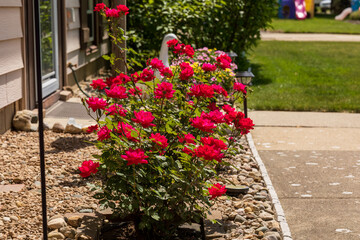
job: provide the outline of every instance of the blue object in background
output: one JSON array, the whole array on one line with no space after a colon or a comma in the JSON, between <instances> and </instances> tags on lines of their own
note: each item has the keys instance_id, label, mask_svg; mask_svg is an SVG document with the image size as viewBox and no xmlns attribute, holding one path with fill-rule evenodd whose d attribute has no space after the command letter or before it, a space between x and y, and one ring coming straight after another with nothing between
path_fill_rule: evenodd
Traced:
<instances>
[{"instance_id":1,"label":"blue object in background","mask_svg":"<svg viewBox=\"0 0 360 240\"><path fill-rule=\"evenodd\" d=\"M280 5L278 14L279 18L284 19L295 19L295 5L294 0L279 0L279 5ZM360 0L356 0L358 1Z\"/></svg>"},{"instance_id":2,"label":"blue object in background","mask_svg":"<svg viewBox=\"0 0 360 240\"><path fill-rule=\"evenodd\" d=\"M352 0L351 3L352 12L353 11L358 11L360 6L360 0Z\"/></svg>"}]
</instances>

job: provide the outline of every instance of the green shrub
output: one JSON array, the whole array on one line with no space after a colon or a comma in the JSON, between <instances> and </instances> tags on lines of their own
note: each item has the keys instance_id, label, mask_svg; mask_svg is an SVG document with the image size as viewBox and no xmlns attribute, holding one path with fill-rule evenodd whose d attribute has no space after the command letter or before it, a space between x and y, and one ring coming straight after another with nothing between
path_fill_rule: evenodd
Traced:
<instances>
[{"instance_id":1,"label":"green shrub","mask_svg":"<svg viewBox=\"0 0 360 240\"><path fill-rule=\"evenodd\" d=\"M182 41L194 43L194 48L200 48L204 47L215 48L225 51L231 50L237 53L239 56L237 63L241 69L246 68L245 64L245 58L240 54L253 48L260 37L260 29L264 29L270 26L271 18L277 8L277 0L252 1L240 0L175 0L171 1L157 0L138 0L136 1L128 1L128 6L131 10L132 17L128 19L128 24L127 28L130 35L128 45L141 55L136 57L144 64L146 57L154 57L158 55L163 36L168 33L175 33Z\"/></svg>"},{"instance_id":2,"label":"green shrub","mask_svg":"<svg viewBox=\"0 0 360 240\"><path fill-rule=\"evenodd\" d=\"M354 11L356 12L352 12L349 17L350 20L360 20L360 11Z\"/></svg>"}]
</instances>

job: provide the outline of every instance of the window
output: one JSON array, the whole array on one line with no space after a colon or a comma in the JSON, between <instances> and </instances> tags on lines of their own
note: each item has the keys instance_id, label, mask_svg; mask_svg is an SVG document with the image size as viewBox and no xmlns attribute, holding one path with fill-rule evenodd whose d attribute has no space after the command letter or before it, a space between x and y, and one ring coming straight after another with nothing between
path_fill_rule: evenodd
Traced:
<instances>
[{"instance_id":1,"label":"window","mask_svg":"<svg viewBox=\"0 0 360 240\"><path fill-rule=\"evenodd\" d=\"M81 0L81 49L86 50L86 54L88 55L97 51L99 46L102 41L103 37L103 26L102 17L97 14L93 11L94 7L98 1L96 0Z\"/></svg>"},{"instance_id":2,"label":"window","mask_svg":"<svg viewBox=\"0 0 360 240\"><path fill-rule=\"evenodd\" d=\"M94 10L93 12L94 6L94 1L92 0L88 0L86 15L87 15L87 22L89 29L89 42L93 42L94 40L95 31L95 27L94 22L95 24L94 15Z\"/></svg>"}]
</instances>

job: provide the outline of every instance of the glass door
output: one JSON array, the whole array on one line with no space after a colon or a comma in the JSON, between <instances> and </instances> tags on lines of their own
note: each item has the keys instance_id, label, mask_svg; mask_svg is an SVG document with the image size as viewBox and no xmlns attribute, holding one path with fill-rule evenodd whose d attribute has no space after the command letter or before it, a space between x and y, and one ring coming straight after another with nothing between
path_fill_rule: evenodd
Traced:
<instances>
[{"instance_id":1,"label":"glass door","mask_svg":"<svg viewBox=\"0 0 360 240\"><path fill-rule=\"evenodd\" d=\"M42 85L43 97L47 96L59 89L59 88L58 47L57 15L56 10L57 0L40 0L40 15L41 45L42 79Z\"/></svg>"}]
</instances>

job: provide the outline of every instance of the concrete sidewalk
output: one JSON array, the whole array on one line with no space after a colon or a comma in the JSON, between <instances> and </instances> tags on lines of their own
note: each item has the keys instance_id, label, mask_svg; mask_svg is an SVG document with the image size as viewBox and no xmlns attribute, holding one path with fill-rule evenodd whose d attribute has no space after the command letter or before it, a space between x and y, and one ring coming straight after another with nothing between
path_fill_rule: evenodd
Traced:
<instances>
[{"instance_id":1,"label":"concrete sidewalk","mask_svg":"<svg viewBox=\"0 0 360 240\"><path fill-rule=\"evenodd\" d=\"M252 135L258 151L266 167L284 210L294 240L302 239L306 240L335 239L343 240L352 239L360 239L360 174L359 170L360 164L360 114L336 113L290 112L277 112L256 111L248 113L257 126L253 131Z\"/></svg>"},{"instance_id":2,"label":"concrete sidewalk","mask_svg":"<svg viewBox=\"0 0 360 240\"><path fill-rule=\"evenodd\" d=\"M285 33L265 32L261 32L261 39L264 41L314 41L335 42L360 42L360 35L346 34L332 34L310 33Z\"/></svg>"}]
</instances>

